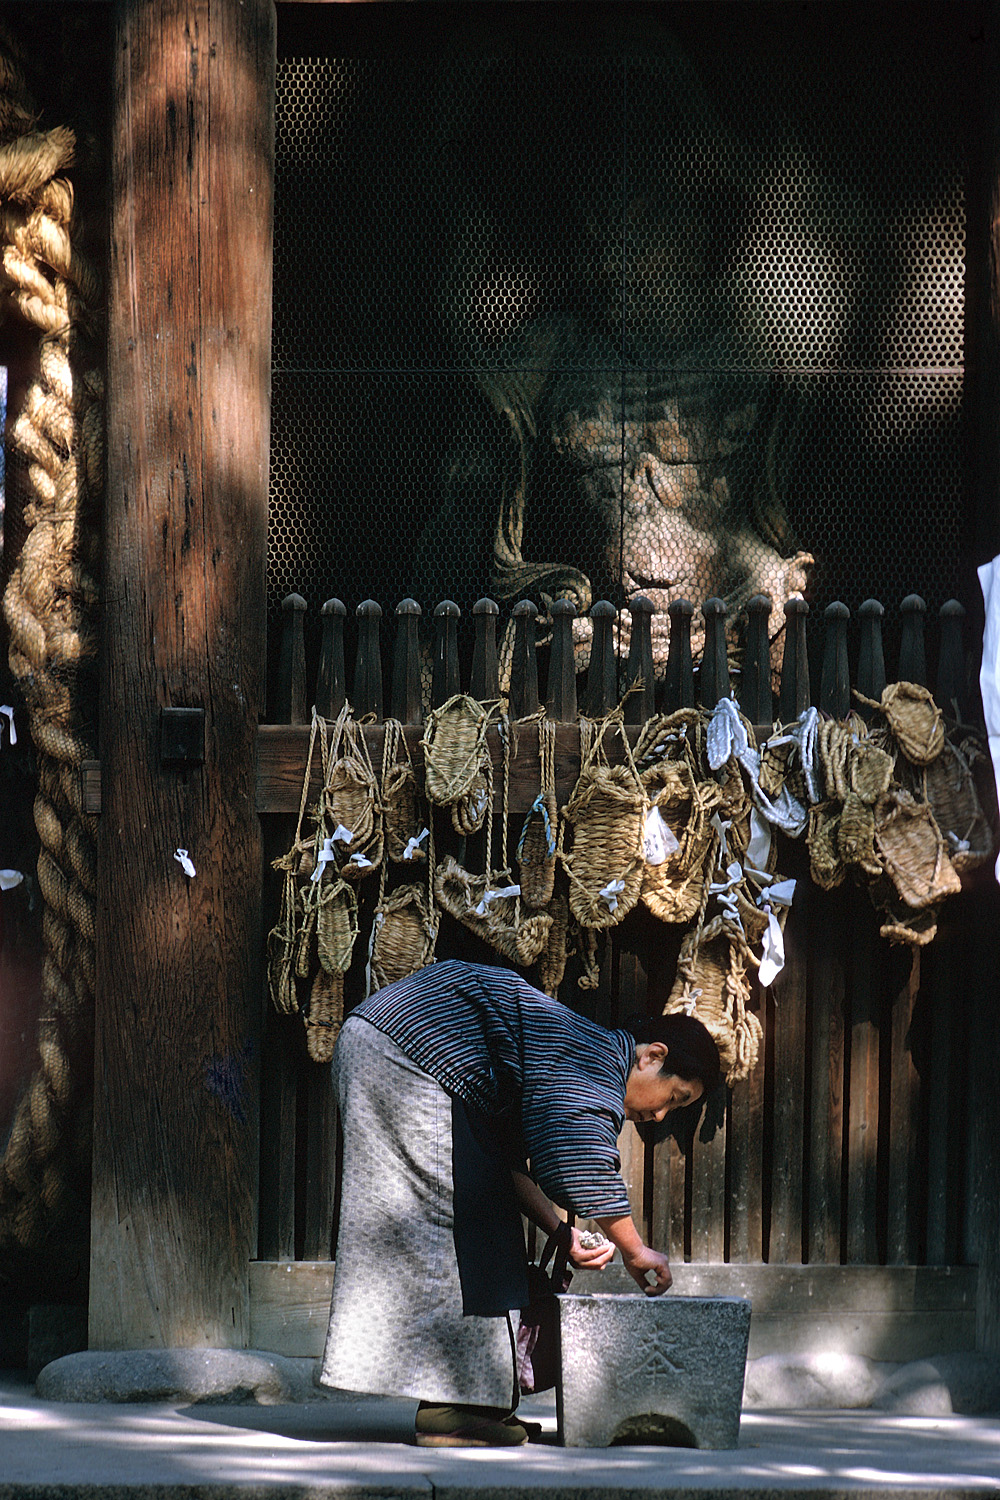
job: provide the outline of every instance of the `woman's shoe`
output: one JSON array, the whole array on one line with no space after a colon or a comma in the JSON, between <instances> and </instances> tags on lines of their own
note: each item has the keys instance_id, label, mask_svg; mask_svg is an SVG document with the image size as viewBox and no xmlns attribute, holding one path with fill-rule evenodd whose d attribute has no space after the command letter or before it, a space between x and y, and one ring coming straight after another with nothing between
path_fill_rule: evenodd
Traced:
<instances>
[{"instance_id":1,"label":"woman's shoe","mask_svg":"<svg viewBox=\"0 0 1000 1500\"><path fill-rule=\"evenodd\" d=\"M505 1425L519 1425L526 1433L529 1440L541 1435L543 1428L542 1423L519 1416L516 1412L503 1419Z\"/></svg>"},{"instance_id":2,"label":"woman's shoe","mask_svg":"<svg viewBox=\"0 0 1000 1500\"><path fill-rule=\"evenodd\" d=\"M416 1445L427 1447L471 1446L478 1447L496 1446L501 1447L522 1445L527 1441L528 1433L509 1413L505 1418L498 1409L461 1405L446 1405L420 1402L415 1421Z\"/></svg>"}]
</instances>

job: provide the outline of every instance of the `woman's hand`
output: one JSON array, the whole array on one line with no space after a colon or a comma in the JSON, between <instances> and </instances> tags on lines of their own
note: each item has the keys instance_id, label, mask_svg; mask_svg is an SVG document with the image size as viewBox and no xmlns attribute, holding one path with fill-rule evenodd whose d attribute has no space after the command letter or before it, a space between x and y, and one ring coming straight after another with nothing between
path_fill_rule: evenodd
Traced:
<instances>
[{"instance_id":1,"label":"woman's hand","mask_svg":"<svg viewBox=\"0 0 1000 1500\"><path fill-rule=\"evenodd\" d=\"M603 1269L611 1260L615 1252L615 1246L609 1239L596 1246L587 1246L583 1244L580 1231L573 1227L571 1232L572 1240L569 1256L570 1264L578 1269L594 1270Z\"/></svg>"},{"instance_id":2,"label":"woman's hand","mask_svg":"<svg viewBox=\"0 0 1000 1500\"><path fill-rule=\"evenodd\" d=\"M643 1244L639 1250L628 1255L623 1254L623 1260L630 1274L648 1296L660 1296L672 1286L672 1275L667 1257ZM648 1272L653 1272L656 1279L653 1284L649 1284L646 1279Z\"/></svg>"},{"instance_id":3,"label":"woman's hand","mask_svg":"<svg viewBox=\"0 0 1000 1500\"><path fill-rule=\"evenodd\" d=\"M621 1252L623 1261L630 1274L648 1296L657 1296L667 1291L673 1282L667 1257L644 1244L630 1215L618 1218L600 1218L598 1222L602 1231ZM649 1285L645 1278L650 1271L655 1275L655 1282Z\"/></svg>"}]
</instances>

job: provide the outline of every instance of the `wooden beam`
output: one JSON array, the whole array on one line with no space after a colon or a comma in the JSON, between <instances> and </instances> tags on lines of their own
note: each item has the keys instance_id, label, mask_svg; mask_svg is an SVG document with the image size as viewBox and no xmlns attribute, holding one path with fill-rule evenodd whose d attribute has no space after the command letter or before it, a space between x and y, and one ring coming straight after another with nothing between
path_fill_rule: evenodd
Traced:
<instances>
[{"instance_id":1,"label":"wooden beam","mask_svg":"<svg viewBox=\"0 0 1000 1500\"><path fill-rule=\"evenodd\" d=\"M94 1348L246 1346L250 1335L248 1267L255 1245L261 987L259 978L261 839L255 806L256 726L263 698L265 546L268 463L275 32L272 0L120 0L115 8L108 362L109 424L101 742L103 807L100 847L91 1329ZM204 763L164 766L157 741L163 706L201 707L205 715ZM186 874L174 851L186 848L196 874Z\"/></svg>"},{"instance_id":2,"label":"wooden beam","mask_svg":"<svg viewBox=\"0 0 1000 1500\"><path fill-rule=\"evenodd\" d=\"M267 724L257 730L257 763L256 806L259 813L298 813L310 729L307 725ZM538 791L540 770L536 737L522 734L512 766L510 812L524 817L529 810ZM560 804L565 803L577 780L580 768L579 730L576 724L558 724L556 731L556 792ZM81 764L83 810L96 814L102 812L102 770L100 761L86 761ZM364 732L373 763L380 766L384 731L381 725L365 725ZM421 725L406 725L404 731L413 761L418 770L423 760L419 745L423 730ZM503 754L498 730L488 732L488 742L495 772L503 766ZM625 762L620 736L608 739L605 746L609 764L616 765ZM312 801L319 786L320 760L318 749L314 754ZM634 747L642 726L626 726L625 732ZM767 737L772 726L754 726L759 740Z\"/></svg>"}]
</instances>

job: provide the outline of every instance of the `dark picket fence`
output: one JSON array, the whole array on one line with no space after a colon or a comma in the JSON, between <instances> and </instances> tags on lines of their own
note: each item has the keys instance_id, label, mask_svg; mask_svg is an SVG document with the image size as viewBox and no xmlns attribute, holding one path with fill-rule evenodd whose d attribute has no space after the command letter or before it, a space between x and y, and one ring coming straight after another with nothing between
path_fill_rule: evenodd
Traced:
<instances>
[{"instance_id":1,"label":"dark picket fence","mask_svg":"<svg viewBox=\"0 0 1000 1500\"><path fill-rule=\"evenodd\" d=\"M976 1012L993 984L980 934L995 917L995 891L975 877L947 906L935 942L925 950L891 947L879 936L877 916L865 892L848 884L828 893L810 884L804 843L782 839L779 869L800 881L786 931L786 967L770 989L753 993L765 1036L759 1066L693 1128L683 1119L671 1130L627 1127L622 1139L623 1168L636 1217L650 1240L677 1260L868 1265L969 1264L977 1261L972 1105L977 1085ZM704 601L705 652L695 662L690 645L695 606L673 603L665 676L654 679L649 600L632 600L628 661L616 657L617 612L609 602L593 605L590 665L578 681L573 653L571 602L553 602L546 671L536 647L536 609L526 600L512 610L509 710L514 719L545 709L561 727L608 712L630 685L625 721L635 727L653 714L735 694L747 718L762 728L792 721L812 703L836 719L847 716L853 684L866 698L878 699L886 683L883 604L869 599L858 609L857 663L849 670L850 611L838 602L824 610L818 693L810 680L809 608L802 599L788 601L779 689L773 692L766 595L751 601L739 675L731 673L722 600ZM298 1021L269 1009L263 1071L259 1252L261 1260L329 1260L337 1211L337 1135L328 1070L307 1058ZM420 726L427 648L421 646L419 605L409 599L398 604L391 653L381 638L382 609L371 599L356 607L353 671L347 674L346 607L335 598L323 605L319 668L311 685L306 673L305 600L294 594L284 601L280 667L270 718L275 725L304 726L314 706L332 719L349 699L356 716ZM609 935L598 991L586 995L567 984L561 997L608 1025L636 1011L658 1011L668 995L681 934L639 908ZM430 706L462 690L485 702L499 694L498 607L484 598L474 607L470 642L456 604L444 600L433 612ZM949 600L936 620L935 698L951 718L967 715L970 677L962 605ZM259 793L270 858L290 844L304 764L305 732L262 730L284 748L285 793ZM921 598L904 598L895 625L899 646L895 679L927 683L927 611ZM485 958L467 932L443 919L437 955ZM349 1005L362 997L370 896L345 993ZM266 870L265 901L274 920L278 881ZM572 745L569 726L556 743ZM476 851L461 849L471 868Z\"/></svg>"}]
</instances>

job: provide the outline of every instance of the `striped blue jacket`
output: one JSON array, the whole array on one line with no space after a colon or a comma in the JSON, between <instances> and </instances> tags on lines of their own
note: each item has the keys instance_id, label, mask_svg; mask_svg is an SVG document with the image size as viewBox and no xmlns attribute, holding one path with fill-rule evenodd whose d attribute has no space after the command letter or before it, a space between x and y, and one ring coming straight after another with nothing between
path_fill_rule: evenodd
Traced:
<instances>
[{"instance_id":1,"label":"striped blue jacket","mask_svg":"<svg viewBox=\"0 0 1000 1500\"><path fill-rule=\"evenodd\" d=\"M628 1032L603 1028L544 995L508 969L444 960L420 969L414 975L374 993L352 1013L379 1029L446 1090L498 1127L512 1120L532 1178L558 1204L581 1217L618 1217L631 1211L620 1172L617 1138L623 1126L625 1086L634 1055L634 1041Z\"/></svg>"}]
</instances>

